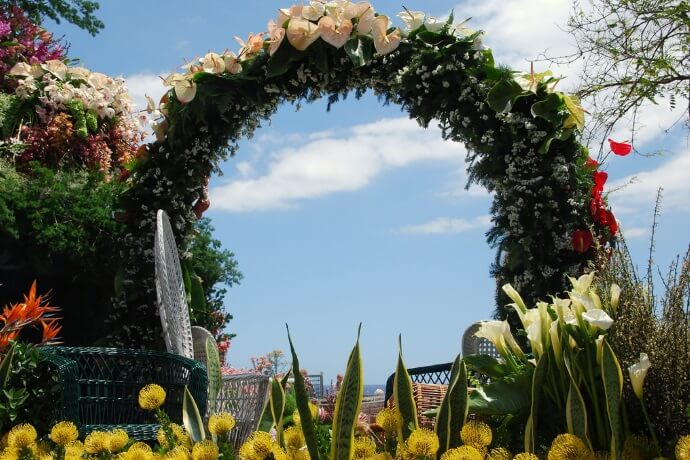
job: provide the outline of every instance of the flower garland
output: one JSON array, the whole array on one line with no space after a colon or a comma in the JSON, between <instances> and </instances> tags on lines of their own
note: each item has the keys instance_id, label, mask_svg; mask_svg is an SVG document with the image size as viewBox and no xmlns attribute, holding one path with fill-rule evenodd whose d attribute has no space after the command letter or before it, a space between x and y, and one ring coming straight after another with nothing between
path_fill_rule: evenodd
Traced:
<instances>
[{"instance_id":1,"label":"flower garland","mask_svg":"<svg viewBox=\"0 0 690 460\"><path fill-rule=\"evenodd\" d=\"M130 258L127 276L133 289L117 314L129 323L120 338L123 343L146 341L151 327L155 327L152 246L155 209L162 208L170 214L182 252L194 221L209 205L205 185L209 176L227 156L236 153L240 139L250 137L263 120L268 120L282 102L312 101L327 96L330 105L353 90L358 97L370 88L385 103L397 103L424 127L433 121L441 126L444 138L467 145L470 182L481 184L493 194L493 226L487 240L498 250L492 272L500 286L510 281L531 303L551 292L562 292L567 283L563 274L578 275L594 254L583 233L606 242L616 235L615 221L603 202L602 185L596 184L585 148L576 141L584 125L584 111L575 98L555 90L558 80L549 73L517 73L495 66L491 51L481 46L482 35L450 20L442 21L411 10L400 13L406 29L391 27L390 17L377 13L370 2L330 1L315 1L281 10L265 31L240 41L239 52L209 53L164 80L171 89L157 105L150 100L149 111L155 120L156 142L147 145L122 204L129 216L126 252ZM497 305L504 305L508 300L498 291ZM590 201L596 209L590 214Z\"/></svg>"}]
</instances>

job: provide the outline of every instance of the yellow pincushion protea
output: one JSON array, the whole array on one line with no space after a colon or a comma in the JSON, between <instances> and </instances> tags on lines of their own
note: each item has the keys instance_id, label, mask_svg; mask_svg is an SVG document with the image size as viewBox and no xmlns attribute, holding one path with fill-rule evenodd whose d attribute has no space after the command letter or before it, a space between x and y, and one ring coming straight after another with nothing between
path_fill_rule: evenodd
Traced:
<instances>
[{"instance_id":1,"label":"yellow pincushion protea","mask_svg":"<svg viewBox=\"0 0 690 460\"><path fill-rule=\"evenodd\" d=\"M584 443L578 436L569 433L565 433L557 436L552 443L548 453L547 460L595 460L594 454Z\"/></svg>"},{"instance_id":2,"label":"yellow pincushion protea","mask_svg":"<svg viewBox=\"0 0 690 460\"><path fill-rule=\"evenodd\" d=\"M306 449L297 452L303 453L303 456L289 456L285 451L285 450L278 445L274 443L271 450L271 454L274 460L309 460L309 455Z\"/></svg>"},{"instance_id":3,"label":"yellow pincushion protea","mask_svg":"<svg viewBox=\"0 0 690 460\"><path fill-rule=\"evenodd\" d=\"M275 444L269 434L265 432L258 431L252 433L242 446L240 447L239 454L241 460L262 460L269 454L270 454Z\"/></svg>"},{"instance_id":4,"label":"yellow pincushion protea","mask_svg":"<svg viewBox=\"0 0 690 460\"><path fill-rule=\"evenodd\" d=\"M304 435L300 427L296 426L290 426L283 431L284 442L285 446L289 451L302 449L306 444Z\"/></svg>"},{"instance_id":5,"label":"yellow pincushion protea","mask_svg":"<svg viewBox=\"0 0 690 460\"><path fill-rule=\"evenodd\" d=\"M165 459L170 460L188 460L191 454L191 452L186 447L182 446L177 446L165 454Z\"/></svg>"},{"instance_id":6,"label":"yellow pincushion protea","mask_svg":"<svg viewBox=\"0 0 690 460\"><path fill-rule=\"evenodd\" d=\"M192 460L217 460L219 455L219 449L217 445L210 440L206 440L195 444L192 449L192 453L191 454Z\"/></svg>"},{"instance_id":7,"label":"yellow pincushion protea","mask_svg":"<svg viewBox=\"0 0 690 460\"><path fill-rule=\"evenodd\" d=\"M364 459L372 456L376 454L376 444L372 439L367 436L360 436L355 438L353 447L352 458L355 459Z\"/></svg>"},{"instance_id":8,"label":"yellow pincushion protea","mask_svg":"<svg viewBox=\"0 0 690 460\"><path fill-rule=\"evenodd\" d=\"M22 449L30 446L37 440L37 433L35 428L30 424L25 423L14 426L10 431L8 435L7 442L8 447L13 448Z\"/></svg>"},{"instance_id":9,"label":"yellow pincushion protea","mask_svg":"<svg viewBox=\"0 0 690 460\"><path fill-rule=\"evenodd\" d=\"M92 454L97 454L109 451L109 444L110 438L109 433L102 431L93 431L87 435L84 441L84 448L87 453Z\"/></svg>"},{"instance_id":10,"label":"yellow pincushion protea","mask_svg":"<svg viewBox=\"0 0 690 460\"><path fill-rule=\"evenodd\" d=\"M173 434L174 439L177 444L191 450L192 446L192 442L190 437L188 433L179 425L175 423L170 423L170 427ZM170 448L165 432L161 427L157 433L156 438L159 444L164 448Z\"/></svg>"},{"instance_id":11,"label":"yellow pincushion protea","mask_svg":"<svg viewBox=\"0 0 690 460\"><path fill-rule=\"evenodd\" d=\"M412 432L406 442L408 451L416 457L431 457L435 455L439 448L439 441L437 435L431 430L423 428L418 428Z\"/></svg>"},{"instance_id":12,"label":"yellow pincushion protea","mask_svg":"<svg viewBox=\"0 0 690 460\"><path fill-rule=\"evenodd\" d=\"M484 456L482 452L474 447L469 445L465 445L457 448L450 449L443 453L440 460L483 460Z\"/></svg>"},{"instance_id":13,"label":"yellow pincushion protea","mask_svg":"<svg viewBox=\"0 0 690 460\"><path fill-rule=\"evenodd\" d=\"M76 426L73 422L67 421L61 421L52 427L50 434L50 439L55 443L61 446L65 446L70 443L77 440L79 435L78 430Z\"/></svg>"},{"instance_id":14,"label":"yellow pincushion protea","mask_svg":"<svg viewBox=\"0 0 690 460\"><path fill-rule=\"evenodd\" d=\"M492 449L487 455L486 460L511 460L513 457L511 453L507 449L500 447Z\"/></svg>"},{"instance_id":15,"label":"yellow pincushion protea","mask_svg":"<svg viewBox=\"0 0 690 460\"><path fill-rule=\"evenodd\" d=\"M78 441L73 441L69 443L65 446L65 460L78 460L82 458L85 450L82 442L77 440Z\"/></svg>"},{"instance_id":16,"label":"yellow pincushion protea","mask_svg":"<svg viewBox=\"0 0 690 460\"><path fill-rule=\"evenodd\" d=\"M162 406L165 402L166 394L165 390L160 386L156 384L149 384L142 388L139 393L138 400L140 407L145 410L155 410Z\"/></svg>"},{"instance_id":17,"label":"yellow pincushion protea","mask_svg":"<svg viewBox=\"0 0 690 460\"><path fill-rule=\"evenodd\" d=\"M539 457L532 453L522 452L513 457L513 460L539 460Z\"/></svg>"},{"instance_id":18,"label":"yellow pincushion protea","mask_svg":"<svg viewBox=\"0 0 690 460\"><path fill-rule=\"evenodd\" d=\"M490 445L492 441L492 432L490 427L486 423L476 420L472 420L463 425L460 436L464 444L474 447L481 451Z\"/></svg>"},{"instance_id":19,"label":"yellow pincushion protea","mask_svg":"<svg viewBox=\"0 0 690 460\"><path fill-rule=\"evenodd\" d=\"M152 448L147 444L143 442L139 441L134 443L129 447L128 451L136 450L140 450L150 452L152 452Z\"/></svg>"},{"instance_id":20,"label":"yellow pincushion protea","mask_svg":"<svg viewBox=\"0 0 690 460\"><path fill-rule=\"evenodd\" d=\"M690 435L687 435L680 438L677 443L675 449L675 456L677 460L690 460Z\"/></svg>"},{"instance_id":21,"label":"yellow pincushion protea","mask_svg":"<svg viewBox=\"0 0 690 460\"><path fill-rule=\"evenodd\" d=\"M399 430L403 423L402 415L397 408L383 408L376 416L376 424L380 426L387 434L395 434Z\"/></svg>"},{"instance_id":22,"label":"yellow pincushion protea","mask_svg":"<svg viewBox=\"0 0 690 460\"><path fill-rule=\"evenodd\" d=\"M208 424L209 431L213 434L217 436L222 436L228 433L235 426L236 422L234 417L230 413L224 412L220 412L210 416Z\"/></svg>"},{"instance_id":23,"label":"yellow pincushion protea","mask_svg":"<svg viewBox=\"0 0 690 460\"><path fill-rule=\"evenodd\" d=\"M122 429L116 429L109 432L109 448L110 452L115 453L121 451L129 441L128 435L126 431Z\"/></svg>"},{"instance_id":24,"label":"yellow pincushion protea","mask_svg":"<svg viewBox=\"0 0 690 460\"><path fill-rule=\"evenodd\" d=\"M131 449L131 448L121 454L117 457L122 460L153 460L154 456L153 452L142 449Z\"/></svg>"}]
</instances>

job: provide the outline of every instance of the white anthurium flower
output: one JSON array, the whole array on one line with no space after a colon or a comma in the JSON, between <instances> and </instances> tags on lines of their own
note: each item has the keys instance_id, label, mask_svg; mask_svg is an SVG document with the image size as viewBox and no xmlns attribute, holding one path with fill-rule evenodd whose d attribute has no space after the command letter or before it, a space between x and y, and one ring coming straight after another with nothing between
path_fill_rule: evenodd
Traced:
<instances>
[{"instance_id":1,"label":"white anthurium flower","mask_svg":"<svg viewBox=\"0 0 690 460\"><path fill-rule=\"evenodd\" d=\"M507 283L502 286L502 289L506 295L510 298L523 313L527 312L527 307L525 303L518 292L513 288L511 284Z\"/></svg>"},{"instance_id":2,"label":"white anthurium flower","mask_svg":"<svg viewBox=\"0 0 690 460\"><path fill-rule=\"evenodd\" d=\"M629 376L632 384L633 390L638 399L642 400L643 396L643 391L644 381L651 364L646 353L640 353L640 361L628 367Z\"/></svg>"},{"instance_id":3,"label":"white anthurium flower","mask_svg":"<svg viewBox=\"0 0 690 460\"><path fill-rule=\"evenodd\" d=\"M273 55L277 51L281 44L284 38L286 33L286 29L277 25L272 19L268 24L269 44L269 55Z\"/></svg>"},{"instance_id":4,"label":"white anthurium flower","mask_svg":"<svg viewBox=\"0 0 690 460\"><path fill-rule=\"evenodd\" d=\"M325 4L319 1L310 1L309 5L303 6L302 11L302 18L312 21L318 21L325 13Z\"/></svg>"},{"instance_id":5,"label":"white anthurium flower","mask_svg":"<svg viewBox=\"0 0 690 460\"><path fill-rule=\"evenodd\" d=\"M73 67L68 69L68 74L71 79L82 80L87 81L89 76L90 76L91 72L90 70L83 67Z\"/></svg>"},{"instance_id":6,"label":"white anthurium flower","mask_svg":"<svg viewBox=\"0 0 690 460\"><path fill-rule=\"evenodd\" d=\"M145 98L147 102L146 113L151 114L153 114L156 110L156 106L155 102L151 97L146 94L145 93Z\"/></svg>"},{"instance_id":7,"label":"white anthurium flower","mask_svg":"<svg viewBox=\"0 0 690 460\"><path fill-rule=\"evenodd\" d=\"M307 20L302 18L292 18L289 22L286 34L288 40L292 46L298 50L303 51L307 49L310 45L320 37L320 30L318 26Z\"/></svg>"},{"instance_id":8,"label":"white anthurium flower","mask_svg":"<svg viewBox=\"0 0 690 460\"><path fill-rule=\"evenodd\" d=\"M27 63L22 62L18 62L10 69L9 74L13 76L28 77L40 78L43 74L43 69L39 66L35 65L31 65Z\"/></svg>"},{"instance_id":9,"label":"white anthurium flower","mask_svg":"<svg viewBox=\"0 0 690 460\"><path fill-rule=\"evenodd\" d=\"M562 346L559 334L559 328L558 330L559 322L554 320L549 327L549 334L552 348L555 356L558 361L560 361L562 357Z\"/></svg>"},{"instance_id":10,"label":"white anthurium flower","mask_svg":"<svg viewBox=\"0 0 690 460\"><path fill-rule=\"evenodd\" d=\"M227 73L228 72L231 74L239 74L242 70L242 65L235 54L227 50L222 56ZM283 30L283 34L285 29L280 29Z\"/></svg>"},{"instance_id":11,"label":"white anthurium flower","mask_svg":"<svg viewBox=\"0 0 690 460\"><path fill-rule=\"evenodd\" d=\"M180 80L175 81L173 85L176 97L180 103L185 104L191 102L195 97L197 89L197 84L190 79L185 78Z\"/></svg>"},{"instance_id":12,"label":"white anthurium flower","mask_svg":"<svg viewBox=\"0 0 690 460\"><path fill-rule=\"evenodd\" d=\"M573 287L574 292L580 294L584 294L588 292L595 275L593 271L591 273L583 275L576 279L572 277L568 277Z\"/></svg>"},{"instance_id":13,"label":"white anthurium flower","mask_svg":"<svg viewBox=\"0 0 690 460\"><path fill-rule=\"evenodd\" d=\"M68 69L64 62L60 60L47 60L42 66L45 70L51 73L59 79L61 80L65 80L67 75Z\"/></svg>"},{"instance_id":14,"label":"white anthurium flower","mask_svg":"<svg viewBox=\"0 0 690 460\"><path fill-rule=\"evenodd\" d=\"M437 18L429 16L425 19L424 24L427 30L431 32L437 32L441 31L446 24L446 21L441 20Z\"/></svg>"},{"instance_id":15,"label":"white anthurium flower","mask_svg":"<svg viewBox=\"0 0 690 460\"><path fill-rule=\"evenodd\" d=\"M372 30L376 16L375 11L370 2L366 1L355 4L355 15L351 19L356 18L358 19L356 33L360 35L364 35L369 34ZM344 18L348 18L348 15L344 13Z\"/></svg>"},{"instance_id":16,"label":"white anthurium flower","mask_svg":"<svg viewBox=\"0 0 690 460\"><path fill-rule=\"evenodd\" d=\"M372 26L373 39L375 48L378 54L383 55L387 54L395 50L399 46L402 37L400 29L397 28L390 33L386 33L389 27L389 18L384 15L379 15L374 20Z\"/></svg>"},{"instance_id":17,"label":"white anthurium flower","mask_svg":"<svg viewBox=\"0 0 690 460\"><path fill-rule=\"evenodd\" d=\"M537 359L544 354L544 349L542 339L542 330L541 325L538 321L534 321L527 329L527 336L534 354Z\"/></svg>"},{"instance_id":18,"label":"white anthurium flower","mask_svg":"<svg viewBox=\"0 0 690 460\"><path fill-rule=\"evenodd\" d=\"M586 311L582 314L582 318L595 327L604 330L608 330L613 324L613 320L604 310L600 309L594 309Z\"/></svg>"},{"instance_id":19,"label":"white anthurium flower","mask_svg":"<svg viewBox=\"0 0 690 460\"><path fill-rule=\"evenodd\" d=\"M596 347L596 356L597 364L600 366L603 358L603 348L604 340L605 336L601 335L595 339Z\"/></svg>"},{"instance_id":20,"label":"white anthurium flower","mask_svg":"<svg viewBox=\"0 0 690 460\"><path fill-rule=\"evenodd\" d=\"M402 20L405 25L405 29L408 33L417 29L424 24L425 17L425 13L418 11L414 11L404 10L396 15Z\"/></svg>"},{"instance_id":21,"label":"white anthurium flower","mask_svg":"<svg viewBox=\"0 0 690 460\"><path fill-rule=\"evenodd\" d=\"M617 309L621 292L621 288L616 284L612 284L610 288L610 307L614 313Z\"/></svg>"},{"instance_id":22,"label":"white anthurium flower","mask_svg":"<svg viewBox=\"0 0 690 460\"><path fill-rule=\"evenodd\" d=\"M203 58L201 63L204 71L211 74L220 74L224 72L226 68L225 63L223 57L215 53L211 52L206 54Z\"/></svg>"},{"instance_id":23,"label":"white anthurium flower","mask_svg":"<svg viewBox=\"0 0 690 460\"><path fill-rule=\"evenodd\" d=\"M326 42L336 48L341 48L349 39L353 29L353 25L351 21L347 19L342 20L338 26L335 21L331 16L325 16L320 19L318 24L321 34L321 38Z\"/></svg>"},{"instance_id":24,"label":"white anthurium flower","mask_svg":"<svg viewBox=\"0 0 690 460\"><path fill-rule=\"evenodd\" d=\"M277 23L279 26L283 27L286 21L287 21L294 17L302 17L302 5L293 5L289 8L282 8L277 11L279 11Z\"/></svg>"},{"instance_id":25,"label":"white anthurium flower","mask_svg":"<svg viewBox=\"0 0 690 460\"><path fill-rule=\"evenodd\" d=\"M350 4L349 0L337 0L325 3L325 14L334 18L338 21L345 18L343 17L345 9ZM346 19L352 19L351 17Z\"/></svg>"},{"instance_id":26,"label":"white anthurium flower","mask_svg":"<svg viewBox=\"0 0 690 460\"><path fill-rule=\"evenodd\" d=\"M112 84L112 80L107 75L97 72L92 72L88 78L88 83L94 88L98 89L102 89L106 88Z\"/></svg>"},{"instance_id":27,"label":"white anthurium flower","mask_svg":"<svg viewBox=\"0 0 690 460\"><path fill-rule=\"evenodd\" d=\"M501 355L505 355L507 345L505 342L505 330L507 329L509 334L509 327L507 321L481 321L479 329L474 335L477 337L484 338L492 342Z\"/></svg>"}]
</instances>

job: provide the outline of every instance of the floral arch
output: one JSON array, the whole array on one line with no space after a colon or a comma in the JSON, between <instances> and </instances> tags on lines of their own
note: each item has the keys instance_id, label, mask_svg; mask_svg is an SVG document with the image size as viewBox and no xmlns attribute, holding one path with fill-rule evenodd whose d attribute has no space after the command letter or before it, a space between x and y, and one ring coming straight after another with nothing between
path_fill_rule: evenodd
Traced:
<instances>
[{"instance_id":1,"label":"floral arch","mask_svg":"<svg viewBox=\"0 0 690 460\"><path fill-rule=\"evenodd\" d=\"M168 211L183 251L195 220L208 208L207 187L209 177L226 157L236 153L240 139L248 137L286 101L312 101L327 96L329 106L352 91L358 96L371 89L384 104L396 103L423 127L437 121L446 140L464 143L470 152L467 159L470 182L480 184L493 194L493 225L486 238L497 251L492 273L499 286L509 281L529 302L564 289L564 274L578 274L594 256L593 240L608 241L617 233L615 220L602 199L604 175L577 139L584 125L584 111L573 97L555 90L557 80L548 73L521 74L496 65L490 50L481 46L481 34L449 21L440 21L409 10L399 15L406 25L405 31L392 27L388 16L376 13L370 2L337 1L326 3L317 2L281 10L276 21L270 21L268 32L250 36L237 53L210 53L186 66L184 73L170 75L165 82L171 88L157 107L151 100L149 110L158 118L155 127L157 140L139 149L139 160L130 177L131 185L121 202L128 231L122 250L127 266L120 280L125 293L116 305L115 314L126 325L118 335L120 343L145 343L155 335L153 261L152 251L156 208ZM498 305L505 303L498 289Z\"/></svg>"}]
</instances>

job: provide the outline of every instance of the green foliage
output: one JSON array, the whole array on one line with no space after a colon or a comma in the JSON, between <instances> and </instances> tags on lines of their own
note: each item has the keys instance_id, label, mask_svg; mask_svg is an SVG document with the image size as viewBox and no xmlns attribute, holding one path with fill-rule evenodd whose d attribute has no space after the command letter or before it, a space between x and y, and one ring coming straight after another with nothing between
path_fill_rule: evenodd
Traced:
<instances>
[{"instance_id":1,"label":"green foliage","mask_svg":"<svg viewBox=\"0 0 690 460\"><path fill-rule=\"evenodd\" d=\"M193 396L187 387L185 385L185 389L183 401L183 412L182 417L184 428L189 434L194 443L200 442L206 439L203 421Z\"/></svg>"},{"instance_id":2,"label":"green foliage","mask_svg":"<svg viewBox=\"0 0 690 460\"><path fill-rule=\"evenodd\" d=\"M460 432L466 421L468 413L468 385L467 370L464 362L458 354L452 365L448 388L439 408L435 426L435 431L439 439L440 446L436 456L439 460L445 451L460 446L460 440L456 434Z\"/></svg>"},{"instance_id":3,"label":"green foliage","mask_svg":"<svg viewBox=\"0 0 690 460\"><path fill-rule=\"evenodd\" d=\"M23 9L35 23L41 23L43 18L47 17L59 24L61 18L71 23L95 36L104 26L103 22L93 15L100 7L99 3L91 0L1 0L0 7L17 6Z\"/></svg>"},{"instance_id":4,"label":"green foliage","mask_svg":"<svg viewBox=\"0 0 690 460\"><path fill-rule=\"evenodd\" d=\"M406 440L413 430L417 429L418 425L416 404L414 399L411 379L402 358L402 349L401 338L400 335L398 339L399 351L393 385L393 394L396 405L401 414L403 422L398 434L398 439L402 440Z\"/></svg>"},{"instance_id":5,"label":"green foliage","mask_svg":"<svg viewBox=\"0 0 690 460\"><path fill-rule=\"evenodd\" d=\"M54 172L35 164L29 177L19 173L7 161L0 159L0 240L4 247L12 248L16 262L38 273L43 273L47 271L89 273L96 279L105 273L109 273L119 257L118 250L125 228L111 217L115 201L125 186L116 181L105 183L100 175L77 171Z\"/></svg>"},{"instance_id":6,"label":"green foliage","mask_svg":"<svg viewBox=\"0 0 690 460\"><path fill-rule=\"evenodd\" d=\"M21 342L17 342L13 348L14 352L6 382L2 387L0 394L0 432L6 432L10 427L20 423L30 423L35 426L37 430L45 432L49 429L49 423L53 416L54 404L58 397L59 387L57 374L51 372L45 359L34 345Z\"/></svg>"}]
</instances>

